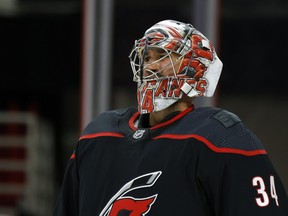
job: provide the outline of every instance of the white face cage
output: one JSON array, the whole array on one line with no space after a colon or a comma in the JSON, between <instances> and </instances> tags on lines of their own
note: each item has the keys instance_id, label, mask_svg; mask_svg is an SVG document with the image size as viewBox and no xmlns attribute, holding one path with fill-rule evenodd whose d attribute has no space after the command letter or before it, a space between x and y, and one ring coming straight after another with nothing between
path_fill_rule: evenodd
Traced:
<instances>
[{"instance_id":1,"label":"white face cage","mask_svg":"<svg viewBox=\"0 0 288 216\"><path fill-rule=\"evenodd\" d=\"M130 57L130 62L133 73L133 81L138 82L145 80L145 81L165 78L163 75L163 71L169 67L171 67L174 73L168 76L177 76L177 70L174 63L177 61L182 61L180 60L184 57L180 55L177 59L173 59L171 55L173 52L166 49L163 49L166 54L154 62L144 63L144 55L140 52L143 52L143 50L138 50L142 48L136 47L132 50L132 51L129 57ZM149 67L154 64L156 64L167 58L169 58L170 62L169 64L157 71L150 70ZM160 49L157 47L149 46L148 50L149 48L154 49L152 48ZM145 76L143 71L145 68Z\"/></svg>"},{"instance_id":2,"label":"white face cage","mask_svg":"<svg viewBox=\"0 0 288 216\"><path fill-rule=\"evenodd\" d=\"M168 57L170 59L170 63L173 69L174 75L175 77L179 71L176 71L173 60L171 56L172 53L179 55L177 61L181 61L186 54L192 49L190 40L186 39L176 39L178 40L172 38L167 35L154 34L152 31L151 33L140 39L135 41L134 47L131 52L129 56L131 66L133 73L133 81L138 82L144 80L159 79L163 78L162 72L167 68L163 68L160 70L155 72L151 70L145 69L146 73L148 72L148 75L143 76L144 67L148 67L153 64L157 63ZM163 50L166 54L157 60L153 62L146 64L144 60L148 49L159 49ZM170 67L167 64L166 67ZM169 47L170 49L165 48Z\"/></svg>"}]
</instances>

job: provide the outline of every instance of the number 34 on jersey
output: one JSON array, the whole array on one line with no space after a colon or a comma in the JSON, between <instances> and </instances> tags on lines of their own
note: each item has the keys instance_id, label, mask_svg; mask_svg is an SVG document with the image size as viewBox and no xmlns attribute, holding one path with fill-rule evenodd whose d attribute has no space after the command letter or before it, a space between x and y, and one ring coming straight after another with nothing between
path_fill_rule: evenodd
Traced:
<instances>
[{"instance_id":1,"label":"number 34 on jersey","mask_svg":"<svg viewBox=\"0 0 288 216\"><path fill-rule=\"evenodd\" d=\"M275 185L274 176L271 175L270 178L270 188L265 185L263 178L258 176L253 178L252 181L252 185L256 188L258 196L255 198L257 205L261 207L265 207L269 205L272 199L273 201L274 199L276 206L279 206L278 198Z\"/></svg>"}]
</instances>

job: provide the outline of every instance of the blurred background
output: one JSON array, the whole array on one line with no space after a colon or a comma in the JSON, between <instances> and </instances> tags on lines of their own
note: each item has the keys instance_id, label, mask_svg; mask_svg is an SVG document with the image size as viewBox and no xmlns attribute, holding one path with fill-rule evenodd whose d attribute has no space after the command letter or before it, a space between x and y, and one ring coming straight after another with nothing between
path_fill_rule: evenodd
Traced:
<instances>
[{"instance_id":1,"label":"blurred background","mask_svg":"<svg viewBox=\"0 0 288 216\"><path fill-rule=\"evenodd\" d=\"M262 141L287 190L288 190L288 113L287 70L285 64L288 58L288 0L200 0L156 1L148 0L140 2L132 0L0 0L0 69L1 73L0 84L1 97L0 102L0 216L47 216L52 214L53 207L60 187L66 165L78 139L81 129L96 115L104 110L136 105L136 87L132 80L132 74L128 57L135 39L140 38L146 29L162 19L174 19L185 22L191 22L215 44L219 57L225 63L216 96L208 101L198 101L199 106L209 104L224 108L237 114L243 121Z\"/></svg>"}]
</instances>

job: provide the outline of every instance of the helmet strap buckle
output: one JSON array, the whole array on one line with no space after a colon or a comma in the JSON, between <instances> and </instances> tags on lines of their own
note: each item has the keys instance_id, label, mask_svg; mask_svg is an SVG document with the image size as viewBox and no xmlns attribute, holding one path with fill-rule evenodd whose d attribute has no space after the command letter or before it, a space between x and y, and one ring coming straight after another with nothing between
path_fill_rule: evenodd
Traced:
<instances>
[{"instance_id":1,"label":"helmet strap buckle","mask_svg":"<svg viewBox=\"0 0 288 216\"><path fill-rule=\"evenodd\" d=\"M194 88L194 87L185 82L182 86L181 89L188 97L194 97L199 95L199 94Z\"/></svg>"}]
</instances>

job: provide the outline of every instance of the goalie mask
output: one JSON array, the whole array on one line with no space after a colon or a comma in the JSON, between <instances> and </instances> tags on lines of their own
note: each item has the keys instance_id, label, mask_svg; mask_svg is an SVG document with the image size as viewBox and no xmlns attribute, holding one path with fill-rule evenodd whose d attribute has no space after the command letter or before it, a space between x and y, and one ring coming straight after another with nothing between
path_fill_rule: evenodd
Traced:
<instances>
[{"instance_id":1,"label":"goalie mask","mask_svg":"<svg viewBox=\"0 0 288 216\"><path fill-rule=\"evenodd\" d=\"M166 20L155 24L145 32L144 37L136 41L133 49L129 57L133 73L133 80L138 83L137 89L138 109L141 114L163 110L181 99L184 93L190 97L204 96L209 97L213 96L215 90L222 70L222 63L219 59L213 46L208 39L191 25L172 20Z\"/></svg>"}]
</instances>

